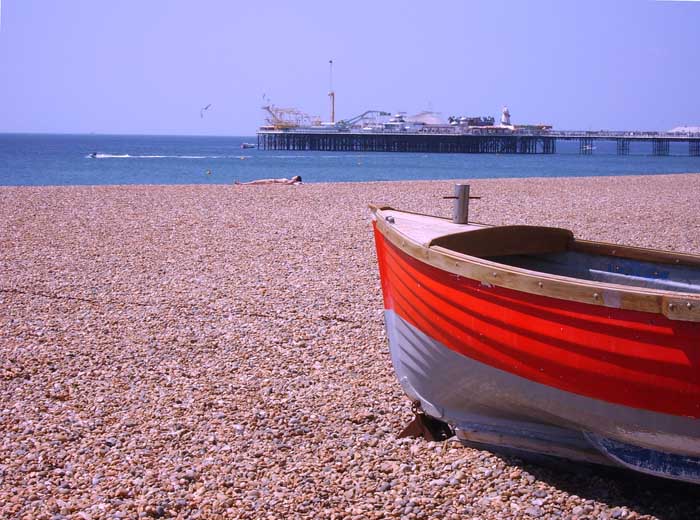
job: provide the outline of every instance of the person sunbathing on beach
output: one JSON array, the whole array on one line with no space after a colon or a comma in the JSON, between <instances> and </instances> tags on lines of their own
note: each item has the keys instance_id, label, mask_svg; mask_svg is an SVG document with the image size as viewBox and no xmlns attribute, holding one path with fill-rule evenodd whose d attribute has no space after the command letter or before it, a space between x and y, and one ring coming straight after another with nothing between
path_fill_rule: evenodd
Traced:
<instances>
[{"instance_id":1,"label":"person sunbathing on beach","mask_svg":"<svg viewBox=\"0 0 700 520\"><path fill-rule=\"evenodd\" d=\"M272 184L276 184L297 185L302 183L302 178L298 175L289 179L285 178L269 179L261 179L242 183L238 181L235 181L234 184L239 185L255 185Z\"/></svg>"}]
</instances>

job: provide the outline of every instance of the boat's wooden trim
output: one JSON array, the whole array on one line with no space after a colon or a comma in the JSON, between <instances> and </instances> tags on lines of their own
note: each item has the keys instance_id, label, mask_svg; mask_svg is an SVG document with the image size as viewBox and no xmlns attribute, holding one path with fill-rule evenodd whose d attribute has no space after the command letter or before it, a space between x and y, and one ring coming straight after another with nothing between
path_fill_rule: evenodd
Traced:
<instances>
[{"instance_id":1,"label":"boat's wooden trim","mask_svg":"<svg viewBox=\"0 0 700 520\"><path fill-rule=\"evenodd\" d=\"M394 209L390 206L389 206L378 204L369 204L368 207L373 214L376 214L377 211L381 211Z\"/></svg>"},{"instance_id":2,"label":"boat's wooden trim","mask_svg":"<svg viewBox=\"0 0 700 520\"><path fill-rule=\"evenodd\" d=\"M598 242L576 239L571 243L571 249L574 251L591 254L616 257L642 261L675 265L684 265L700 267L700 257L694 255L664 251L660 250Z\"/></svg>"},{"instance_id":3,"label":"boat's wooden trim","mask_svg":"<svg viewBox=\"0 0 700 520\"><path fill-rule=\"evenodd\" d=\"M479 281L484 284L508 288L523 292L594 305L630 310L664 314L668 319L700 322L700 294L682 293L653 289L639 288L603 282L589 281L514 267L453 251L437 245L420 244L402 233L382 216L382 208L375 211L377 228L390 242L410 256L447 272ZM672 254L657 251L661 254Z\"/></svg>"},{"instance_id":4,"label":"boat's wooden trim","mask_svg":"<svg viewBox=\"0 0 700 520\"><path fill-rule=\"evenodd\" d=\"M377 204L368 204L368 207L374 216L376 217L377 212L391 211L395 211L404 214L412 215L434 219L438 219L452 223L452 218L433 215L428 215L424 213L404 210L398 210L392 206ZM494 227L491 225L485 224L469 219L469 225L475 225L481 227Z\"/></svg>"}]
</instances>

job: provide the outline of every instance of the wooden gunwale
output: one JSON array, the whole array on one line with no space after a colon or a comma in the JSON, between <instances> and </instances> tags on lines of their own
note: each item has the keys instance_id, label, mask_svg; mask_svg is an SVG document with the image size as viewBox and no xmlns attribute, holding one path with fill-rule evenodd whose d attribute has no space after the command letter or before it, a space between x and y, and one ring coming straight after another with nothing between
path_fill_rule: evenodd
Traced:
<instances>
[{"instance_id":1,"label":"wooden gunwale","mask_svg":"<svg viewBox=\"0 0 700 520\"><path fill-rule=\"evenodd\" d=\"M596 281L588 281L510 266L457 252L438 246L429 246L416 241L400 231L392 224L385 220L383 212L389 210L415 215L430 217L424 214L395 210L388 206L369 205L375 215L377 228L392 244L410 256L427 264L459 276L479 281L483 284L502 287L526 293L589 304L621 309L662 314L672 320L700 322L700 294L679 292L630 286ZM655 250L573 239L572 250L600 254L609 254L613 251L614 256L673 264L700 265L700 257Z\"/></svg>"},{"instance_id":2,"label":"wooden gunwale","mask_svg":"<svg viewBox=\"0 0 700 520\"><path fill-rule=\"evenodd\" d=\"M677 265L686 265L696 267L700 267L700 256L652 249L635 247L602 242L596 242L578 239L575 239L571 248L574 251L585 253L623 258L658 263Z\"/></svg>"}]
</instances>

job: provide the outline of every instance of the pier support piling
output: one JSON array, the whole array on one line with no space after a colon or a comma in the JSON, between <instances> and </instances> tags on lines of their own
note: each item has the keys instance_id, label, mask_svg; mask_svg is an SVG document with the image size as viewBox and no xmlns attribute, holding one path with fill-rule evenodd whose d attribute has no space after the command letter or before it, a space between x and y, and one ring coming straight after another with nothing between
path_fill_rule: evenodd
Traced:
<instances>
[{"instance_id":1,"label":"pier support piling","mask_svg":"<svg viewBox=\"0 0 700 520\"><path fill-rule=\"evenodd\" d=\"M667 139L653 139L652 142L652 151L653 155L660 156L665 156L669 155L670 145L670 141Z\"/></svg>"},{"instance_id":2,"label":"pier support piling","mask_svg":"<svg viewBox=\"0 0 700 520\"><path fill-rule=\"evenodd\" d=\"M593 152L593 140L594 139L590 138L583 137L579 139L579 153L583 155L591 155Z\"/></svg>"},{"instance_id":3,"label":"pier support piling","mask_svg":"<svg viewBox=\"0 0 700 520\"><path fill-rule=\"evenodd\" d=\"M628 139L617 139L617 154L620 155L629 155L630 145L630 140Z\"/></svg>"},{"instance_id":4,"label":"pier support piling","mask_svg":"<svg viewBox=\"0 0 700 520\"><path fill-rule=\"evenodd\" d=\"M513 154L553 154L556 150L556 138L545 136L517 135L430 135L388 133L382 134L318 133L283 132L264 132L258 135L258 148L265 150L325 151L396 152L433 153L490 153Z\"/></svg>"}]
</instances>

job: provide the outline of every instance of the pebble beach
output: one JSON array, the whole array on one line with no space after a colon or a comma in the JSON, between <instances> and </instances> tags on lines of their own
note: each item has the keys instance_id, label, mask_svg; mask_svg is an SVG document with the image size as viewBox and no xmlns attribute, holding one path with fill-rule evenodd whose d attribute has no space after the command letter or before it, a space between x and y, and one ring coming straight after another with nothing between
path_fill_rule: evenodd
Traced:
<instances>
[{"instance_id":1,"label":"pebble beach","mask_svg":"<svg viewBox=\"0 0 700 520\"><path fill-rule=\"evenodd\" d=\"M320 518L491 519L514 518L642 519L700 518L698 486L572 463L538 463L461 446L454 440L442 442L397 438L413 414L393 373L383 325L383 310L368 203L379 203L413 211L450 216L453 180L256 186L217 185L62 187L0 187L0 518L37 520L139 518ZM580 238L700 254L700 174L540 179L471 180L471 219L483 223L549 225L569 228Z\"/></svg>"}]
</instances>

